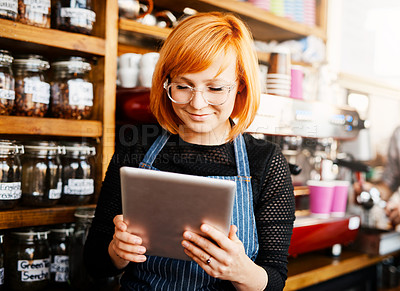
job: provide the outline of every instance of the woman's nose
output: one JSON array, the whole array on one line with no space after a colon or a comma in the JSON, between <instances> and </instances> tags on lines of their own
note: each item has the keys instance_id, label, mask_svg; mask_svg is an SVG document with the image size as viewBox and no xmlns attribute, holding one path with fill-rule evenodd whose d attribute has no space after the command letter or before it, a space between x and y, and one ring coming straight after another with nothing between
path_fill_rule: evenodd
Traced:
<instances>
[{"instance_id":1,"label":"woman's nose","mask_svg":"<svg viewBox=\"0 0 400 291\"><path fill-rule=\"evenodd\" d=\"M199 90L195 90L194 92L193 90L193 97L191 101L190 100L190 105L195 108L198 109L200 109L208 106L209 105L204 97L204 95L203 91Z\"/></svg>"}]
</instances>

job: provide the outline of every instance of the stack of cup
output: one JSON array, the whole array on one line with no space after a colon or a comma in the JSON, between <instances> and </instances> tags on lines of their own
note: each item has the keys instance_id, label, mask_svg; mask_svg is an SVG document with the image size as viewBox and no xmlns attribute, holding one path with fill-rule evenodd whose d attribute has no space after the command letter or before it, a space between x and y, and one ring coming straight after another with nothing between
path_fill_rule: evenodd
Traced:
<instances>
[{"instance_id":1,"label":"stack of cup","mask_svg":"<svg viewBox=\"0 0 400 291\"><path fill-rule=\"evenodd\" d=\"M305 0L303 1L304 9L303 7L304 19L304 23L307 25L311 26L315 26L316 22L316 0Z\"/></svg>"},{"instance_id":2,"label":"stack of cup","mask_svg":"<svg viewBox=\"0 0 400 291\"><path fill-rule=\"evenodd\" d=\"M310 207L310 212L312 216L319 218L340 217L345 217L348 195L349 181L330 181L308 180L307 183L309 189Z\"/></svg>"},{"instance_id":3,"label":"stack of cup","mask_svg":"<svg viewBox=\"0 0 400 291\"><path fill-rule=\"evenodd\" d=\"M270 10L270 0L247 0L251 3L255 6L256 6L264 10L270 11L268 10Z\"/></svg>"},{"instance_id":4,"label":"stack of cup","mask_svg":"<svg viewBox=\"0 0 400 291\"><path fill-rule=\"evenodd\" d=\"M118 81L121 87L128 88L132 88L138 86L139 74L139 69L140 71L139 65L142 55L134 53L126 53L121 55L118 59L118 71L117 73L118 77Z\"/></svg>"},{"instance_id":5,"label":"stack of cup","mask_svg":"<svg viewBox=\"0 0 400 291\"><path fill-rule=\"evenodd\" d=\"M303 99L303 67L298 65L292 65L291 70L291 84L290 97L292 98L299 99Z\"/></svg>"},{"instance_id":6,"label":"stack of cup","mask_svg":"<svg viewBox=\"0 0 400 291\"><path fill-rule=\"evenodd\" d=\"M291 83L291 58L290 53L288 50L281 48L274 51L270 53L269 64L267 78L267 93L273 95L277 95L286 97L290 97Z\"/></svg>"}]
</instances>

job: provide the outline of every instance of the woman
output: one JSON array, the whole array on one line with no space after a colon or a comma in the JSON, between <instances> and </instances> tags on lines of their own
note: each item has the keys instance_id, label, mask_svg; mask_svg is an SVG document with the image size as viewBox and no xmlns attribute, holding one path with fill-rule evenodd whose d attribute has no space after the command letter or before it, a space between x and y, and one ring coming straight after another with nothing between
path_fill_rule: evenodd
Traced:
<instances>
[{"instance_id":1,"label":"woman","mask_svg":"<svg viewBox=\"0 0 400 291\"><path fill-rule=\"evenodd\" d=\"M259 104L260 90L257 59L252 48L252 38L246 26L233 15L218 13L200 13L181 22L166 40L160 52L160 58L154 73L150 97L151 109L161 127L143 126L125 137L117 148L106 175L97 205L96 214L86 243L85 254L86 265L93 276L110 276L124 272L121 281L121 290L255 290L283 290L287 274L287 257L294 218L294 202L293 189L286 160L276 145L243 133L253 120ZM225 179L233 179L237 186L236 199L244 202L240 208L235 206L228 237L209 225L201 225L204 237L186 230L182 237L182 246L192 261L184 261L158 257L147 256L140 237L128 233L121 212L120 182L119 169L122 165Z\"/></svg>"}]
</instances>

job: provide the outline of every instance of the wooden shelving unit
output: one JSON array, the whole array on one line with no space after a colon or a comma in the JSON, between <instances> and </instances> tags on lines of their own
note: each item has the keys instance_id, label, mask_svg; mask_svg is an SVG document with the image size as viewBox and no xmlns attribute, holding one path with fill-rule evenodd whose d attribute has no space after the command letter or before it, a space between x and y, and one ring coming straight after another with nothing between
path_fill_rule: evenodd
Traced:
<instances>
[{"instance_id":1,"label":"wooden shelving unit","mask_svg":"<svg viewBox=\"0 0 400 291\"><path fill-rule=\"evenodd\" d=\"M96 13L96 20L93 35L87 35L31 26L7 20L0 19L0 49L6 49L15 54L40 54L49 59L54 59L55 57L77 55L97 59L91 74L94 87L94 99L93 116L91 120L72 120L53 118L46 118L11 116L0 116L0 134L2 138L23 139L36 138L51 139L55 137L64 140L71 138L91 138L96 145L97 152L96 165L96 187L98 192L107 167L114 150L115 138L115 122L116 64L118 36L118 2L112 0L92 1L93 9ZM73 215L78 206L68 206L58 205L50 208L22 208L18 206L15 209L0 211L0 229L61 223L74 221Z\"/></svg>"}]
</instances>

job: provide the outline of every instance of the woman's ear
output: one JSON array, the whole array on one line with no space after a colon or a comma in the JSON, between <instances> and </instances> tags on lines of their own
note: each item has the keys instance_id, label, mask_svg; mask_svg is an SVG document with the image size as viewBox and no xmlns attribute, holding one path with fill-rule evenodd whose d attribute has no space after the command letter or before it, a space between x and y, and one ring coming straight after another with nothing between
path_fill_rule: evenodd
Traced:
<instances>
[{"instance_id":1,"label":"woman's ear","mask_svg":"<svg viewBox=\"0 0 400 291\"><path fill-rule=\"evenodd\" d=\"M242 94L240 93L243 92L245 88L245 83L244 85L241 81L238 86L237 93L238 95Z\"/></svg>"}]
</instances>

